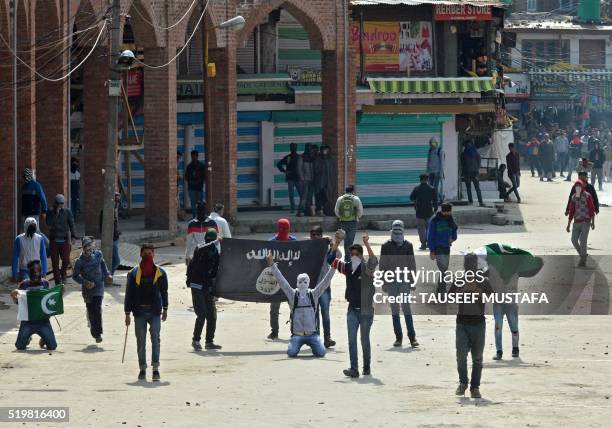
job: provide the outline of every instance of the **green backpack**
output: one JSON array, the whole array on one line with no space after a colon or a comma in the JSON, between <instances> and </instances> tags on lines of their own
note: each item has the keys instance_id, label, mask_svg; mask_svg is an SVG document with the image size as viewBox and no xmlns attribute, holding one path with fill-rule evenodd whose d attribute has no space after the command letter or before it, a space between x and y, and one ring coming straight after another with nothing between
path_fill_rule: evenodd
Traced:
<instances>
[{"instance_id":1,"label":"green backpack","mask_svg":"<svg viewBox=\"0 0 612 428\"><path fill-rule=\"evenodd\" d=\"M353 195L348 194L343 196L339 206L339 217L340 221L345 222L356 221L357 209Z\"/></svg>"}]
</instances>

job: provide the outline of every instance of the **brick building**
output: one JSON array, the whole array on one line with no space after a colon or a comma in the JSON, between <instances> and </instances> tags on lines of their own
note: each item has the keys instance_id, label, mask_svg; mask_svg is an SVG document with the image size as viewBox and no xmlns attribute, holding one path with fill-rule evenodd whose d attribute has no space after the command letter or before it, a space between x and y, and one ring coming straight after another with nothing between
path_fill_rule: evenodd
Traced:
<instances>
[{"instance_id":1,"label":"brick building","mask_svg":"<svg viewBox=\"0 0 612 428\"><path fill-rule=\"evenodd\" d=\"M209 79L206 95L212 126L211 138L212 180L209 189L215 201L223 201L230 216L235 216L238 200L237 165L238 156L237 79L238 48L244 46L257 27L269 21L269 15L281 7L292 15L307 33L312 48L319 51L321 64L320 117L322 138L336 155L338 187L355 180L355 158L349 155L355 150L355 79L346 56L345 27L348 22L348 0L207 0L206 10L202 11L199 1L124 0L122 4L122 25L125 43L128 31L143 64L142 99L139 112L144 129L144 144L140 151L146 161L142 163L143 174L145 226L149 228L176 229L177 179L177 65L166 66L196 28L195 24L203 14L209 37L209 62L216 64L216 76ZM10 243L21 221L13 213L14 204L19 201L13 191L16 176L18 187L22 184L21 172L26 166L34 169L48 196L68 192L69 132L69 108L76 107L68 99L67 79L58 79L66 73L69 53L74 65L91 53L82 67L79 102L82 106L82 125L80 154L83 188L81 205L88 234L98 234L98 217L103 204L103 176L108 116L107 105L108 47L106 34L96 46L95 41L104 24L108 4L106 0L38 1L16 0L18 72L17 175L14 169L14 149L12 144L3 144L0 153L0 167L6 173L0 185L1 212L0 241ZM0 51L2 61L0 94L3 104L0 114L0 138L5 142L12 141L12 57L6 45ZM0 0L0 34L6 42L10 41L12 12L9 0ZM217 28L220 23L240 14L246 19L246 26L237 32ZM10 245L2 245L0 258L5 263L9 257Z\"/></svg>"}]
</instances>

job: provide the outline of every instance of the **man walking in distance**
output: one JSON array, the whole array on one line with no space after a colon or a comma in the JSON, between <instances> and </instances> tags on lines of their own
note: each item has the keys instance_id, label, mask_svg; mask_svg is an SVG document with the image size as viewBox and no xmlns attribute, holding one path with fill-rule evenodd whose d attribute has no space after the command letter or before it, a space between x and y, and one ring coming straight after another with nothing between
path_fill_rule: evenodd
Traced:
<instances>
[{"instance_id":1,"label":"man walking in distance","mask_svg":"<svg viewBox=\"0 0 612 428\"><path fill-rule=\"evenodd\" d=\"M331 337L330 315L331 293L331 288L328 286L319 298L317 310L317 329L320 333L321 326L321 322L324 334L324 344L325 348L330 348L336 345L336 343ZM323 232L321 226L314 226L310 232L310 240L326 239L331 247L331 238L327 237L323 237ZM325 276L329 268L327 263L325 262L319 274L317 284L322 282L326 278ZM339 250L336 250L336 257L341 259L342 255ZM331 277L327 277L327 281L331 281Z\"/></svg>"},{"instance_id":2,"label":"man walking in distance","mask_svg":"<svg viewBox=\"0 0 612 428\"><path fill-rule=\"evenodd\" d=\"M199 154L197 150L191 150L191 161L187 166L185 170L185 180L188 186L188 191L191 203L192 217L195 218L197 213L196 210L196 203L204 200L204 192L205 170L206 168L204 164L197 159Z\"/></svg>"},{"instance_id":3,"label":"man walking in distance","mask_svg":"<svg viewBox=\"0 0 612 428\"><path fill-rule=\"evenodd\" d=\"M143 244L140 251L141 261L128 275L124 303L125 323L128 327L131 322L131 313L134 317L138 359L140 371L138 376L138 380L145 380L147 364L146 359L146 342L147 324L150 332L152 350L151 363L153 370L152 381L160 381L159 365L160 353L160 341L161 321L166 321L168 305L168 279L165 271L154 263L154 247L150 244Z\"/></svg>"},{"instance_id":4,"label":"man walking in distance","mask_svg":"<svg viewBox=\"0 0 612 428\"><path fill-rule=\"evenodd\" d=\"M427 225L438 207L437 198L437 193L435 188L428 184L428 174L420 174L420 184L413 189L410 196L410 200L414 202L414 206L416 211L416 219L417 227L420 243L420 250L426 250L427 246Z\"/></svg>"},{"instance_id":5,"label":"man walking in distance","mask_svg":"<svg viewBox=\"0 0 612 428\"><path fill-rule=\"evenodd\" d=\"M328 261L332 267L346 276L346 285L345 298L348 302L347 325L350 360L350 368L343 371L345 376L353 378L359 378L357 334L360 333L363 356L363 375L371 375L371 359L370 330L374 319L373 298L375 291L373 283L373 277L378 261L369 243L369 235L364 232L363 243L368 253L368 260L363 259L363 247L358 244L351 245L349 249L351 261L345 262L336 257L335 252L341 241L340 234L337 233L332 249L328 257Z\"/></svg>"},{"instance_id":6,"label":"man walking in distance","mask_svg":"<svg viewBox=\"0 0 612 428\"><path fill-rule=\"evenodd\" d=\"M65 283L66 279L66 271L70 263L71 239L77 239L74 229L74 223L72 214L70 210L64 207L65 201L63 194L56 195L53 209L47 212L46 221L49 228L50 248L54 280L55 284ZM60 265L60 258L61 260L61 268Z\"/></svg>"},{"instance_id":7,"label":"man walking in distance","mask_svg":"<svg viewBox=\"0 0 612 428\"><path fill-rule=\"evenodd\" d=\"M353 244L359 221L363 214L363 206L360 199L355 193L354 185L349 185L346 189L345 194L339 197L337 200L334 211L336 216L340 222L340 228L344 230L346 234L344 240L345 258L348 262L350 252L349 248Z\"/></svg>"},{"instance_id":8,"label":"man walking in distance","mask_svg":"<svg viewBox=\"0 0 612 428\"><path fill-rule=\"evenodd\" d=\"M440 211L432 218L428 226L428 245L430 252L430 259L435 260L440 273L440 281L438 282L437 293L444 293L446 289L445 275L448 269L450 258L450 250L453 242L457 240L457 226L452 216L452 205L448 203L443 203L441 207Z\"/></svg>"},{"instance_id":9,"label":"man walking in distance","mask_svg":"<svg viewBox=\"0 0 612 428\"><path fill-rule=\"evenodd\" d=\"M416 272L416 265L413 247L411 243L404 238L404 223L400 220L395 220L392 225L391 236L389 240L382 245L380 259L380 270L384 272L389 271L395 272L398 269L402 270L406 268L410 272ZM403 335L400 316L400 304L404 316L408 337L412 348L418 347L411 310L409 301L404 303L390 303L392 317L393 327L396 339L393 346L398 347L402 347ZM407 296L411 292L411 288L414 284L414 278L411 274L408 282L401 282L385 283L383 291L387 292L391 296L398 297L403 295Z\"/></svg>"},{"instance_id":10,"label":"man walking in distance","mask_svg":"<svg viewBox=\"0 0 612 428\"><path fill-rule=\"evenodd\" d=\"M575 193L570 201L566 231L570 233L570 226L573 221L571 240L574 247L580 256L579 267L586 267L587 255L589 228L595 230L595 209L592 196L585 190L585 185L581 180L577 180L575 188Z\"/></svg>"},{"instance_id":11,"label":"man walking in distance","mask_svg":"<svg viewBox=\"0 0 612 428\"><path fill-rule=\"evenodd\" d=\"M508 144L509 152L506 156L507 173L512 185L512 186L507 192L508 197L513 191L517 199L517 203L521 203L521 199L517 189L520 187L520 156L513 142Z\"/></svg>"},{"instance_id":12,"label":"man walking in distance","mask_svg":"<svg viewBox=\"0 0 612 428\"><path fill-rule=\"evenodd\" d=\"M302 187L303 183L302 170L302 156L296 152L298 147L296 143L292 143L289 145L290 153L284 157L277 163L277 167L285 176L288 188L288 194L291 213L295 213L295 200L294 202L295 191L297 191L299 200L301 200L303 190Z\"/></svg>"},{"instance_id":13,"label":"man walking in distance","mask_svg":"<svg viewBox=\"0 0 612 428\"><path fill-rule=\"evenodd\" d=\"M191 290L194 311L197 317L195 324L192 342L192 347L197 351L203 350L200 343L201 335L205 322L206 324L205 350L214 350L221 349L221 346L214 344L214 338L216 327L217 314L215 302L215 282L219 264L219 253L215 244L217 237L217 231L213 228L209 228L205 234L205 243L197 246L187 270L187 285Z\"/></svg>"},{"instance_id":14,"label":"man walking in distance","mask_svg":"<svg viewBox=\"0 0 612 428\"><path fill-rule=\"evenodd\" d=\"M218 224L207 215L207 209L205 201L197 201L195 208L197 216L188 223L186 241L185 258L187 267L193 257L196 247L201 244L205 244L205 235L208 230L212 228L218 231Z\"/></svg>"},{"instance_id":15,"label":"man walking in distance","mask_svg":"<svg viewBox=\"0 0 612 428\"><path fill-rule=\"evenodd\" d=\"M440 189L440 182L444 175L443 171L444 167L445 154L438 140L435 137L430 139L429 144L430 147L428 152L427 165L428 183L436 190L437 194L441 194Z\"/></svg>"}]
</instances>

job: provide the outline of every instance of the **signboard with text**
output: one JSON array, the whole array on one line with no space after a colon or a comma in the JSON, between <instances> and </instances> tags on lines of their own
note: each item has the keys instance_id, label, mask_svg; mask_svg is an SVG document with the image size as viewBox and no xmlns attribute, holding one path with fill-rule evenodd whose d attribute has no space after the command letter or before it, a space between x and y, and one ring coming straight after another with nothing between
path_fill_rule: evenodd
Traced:
<instances>
[{"instance_id":1,"label":"signboard with text","mask_svg":"<svg viewBox=\"0 0 612 428\"><path fill-rule=\"evenodd\" d=\"M434 7L434 19L438 21L459 20L492 20L492 6L478 6L466 4L436 4Z\"/></svg>"},{"instance_id":2,"label":"signboard with text","mask_svg":"<svg viewBox=\"0 0 612 428\"><path fill-rule=\"evenodd\" d=\"M504 89L506 98L511 99L525 99L530 97L531 88L530 83L530 78L528 74L524 73L505 73L504 77L508 78L504 82Z\"/></svg>"},{"instance_id":3,"label":"signboard with text","mask_svg":"<svg viewBox=\"0 0 612 428\"><path fill-rule=\"evenodd\" d=\"M351 43L355 53L359 55L361 42L367 72L429 71L433 69L433 38L431 21L365 21L363 25L363 29L360 38L360 28L358 23L353 24L351 31Z\"/></svg>"}]
</instances>

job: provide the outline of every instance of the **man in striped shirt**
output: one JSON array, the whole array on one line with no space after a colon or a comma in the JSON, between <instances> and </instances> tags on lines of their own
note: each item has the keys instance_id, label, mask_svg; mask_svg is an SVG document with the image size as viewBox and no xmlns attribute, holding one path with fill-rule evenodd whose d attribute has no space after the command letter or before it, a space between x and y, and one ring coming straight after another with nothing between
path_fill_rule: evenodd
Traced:
<instances>
[{"instance_id":1,"label":"man in striped shirt","mask_svg":"<svg viewBox=\"0 0 612 428\"><path fill-rule=\"evenodd\" d=\"M196 202L196 218L190 221L187 229L185 258L187 267L193 256L197 245L206 244L205 235L208 230L212 228L219 232L219 228L217 224L214 220L207 216L206 203L202 201Z\"/></svg>"}]
</instances>

